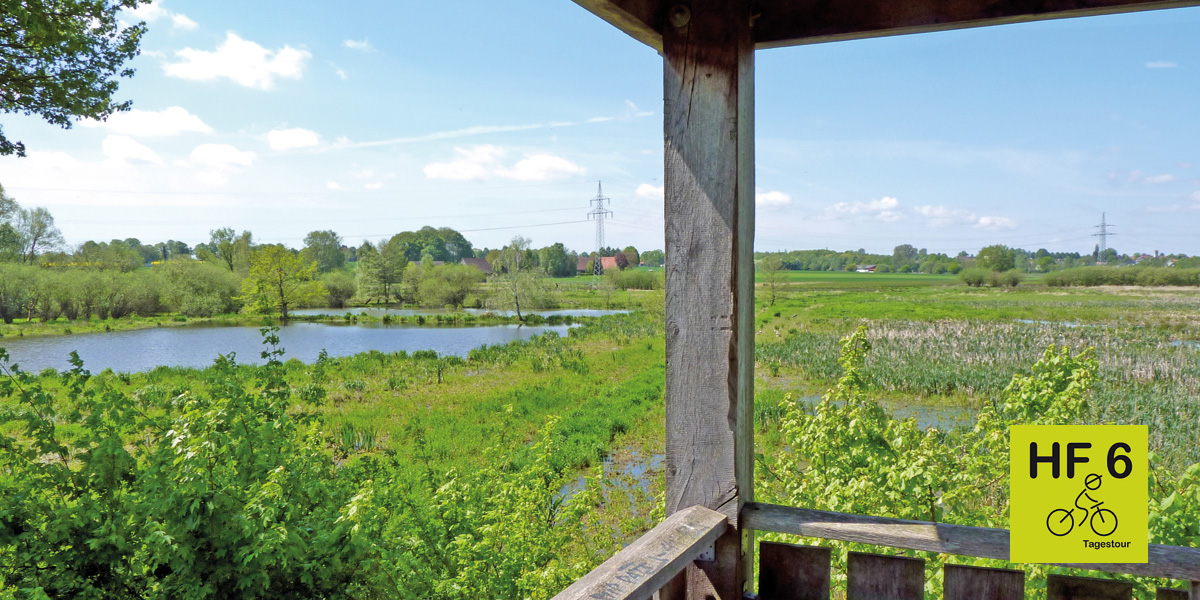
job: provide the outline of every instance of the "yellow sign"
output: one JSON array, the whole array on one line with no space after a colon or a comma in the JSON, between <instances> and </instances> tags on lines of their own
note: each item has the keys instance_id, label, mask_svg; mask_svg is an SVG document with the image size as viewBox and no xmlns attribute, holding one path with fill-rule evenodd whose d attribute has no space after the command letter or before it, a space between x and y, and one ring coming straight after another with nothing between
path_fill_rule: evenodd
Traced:
<instances>
[{"instance_id":1,"label":"yellow sign","mask_svg":"<svg viewBox=\"0 0 1200 600\"><path fill-rule=\"evenodd\" d=\"M1096 426L1027 426L1010 427L1011 516L1010 561L1027 563L1146 563L1148 550L1147 519L1147 470L1148 434L1146 426L1126 425Z\"/></svg>"}]
</instances>

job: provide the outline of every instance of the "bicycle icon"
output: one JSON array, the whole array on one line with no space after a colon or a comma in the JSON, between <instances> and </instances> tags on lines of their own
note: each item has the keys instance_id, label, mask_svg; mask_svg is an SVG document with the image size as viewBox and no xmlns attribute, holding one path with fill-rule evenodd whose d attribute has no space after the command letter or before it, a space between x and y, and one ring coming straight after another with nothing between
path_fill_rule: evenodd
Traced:
<instances>
[{"instance_id":1,"label":"bicycle icon","mask_svg":"<svg viewBox=\"0 0 1200 600\"><path fill-rule=\"evenodd\" d=\"M1046 525L1048 530L1055 536L1064 536L1071 532L1077 524L1074 517L1076 510L1083 510L1083 517L1077 522L1080 527L1087 522L1096 535L1104 537L1111 535L1115 532L1118 522L1115 513L1111 510L1099 507L1104 503L1093 498L1087 492L1099 489L1102 482L1100 474L1089 474L1085 479L1085 488L1077 497L1075 501L1075 509L1065 509L1061 508L1052 510L1047 517ZM1092 503L1090 507L1083 506L1080 501L1085 498ZM1089 519L1089 510L1091 514Z\"/></svg>"}]
</instances>

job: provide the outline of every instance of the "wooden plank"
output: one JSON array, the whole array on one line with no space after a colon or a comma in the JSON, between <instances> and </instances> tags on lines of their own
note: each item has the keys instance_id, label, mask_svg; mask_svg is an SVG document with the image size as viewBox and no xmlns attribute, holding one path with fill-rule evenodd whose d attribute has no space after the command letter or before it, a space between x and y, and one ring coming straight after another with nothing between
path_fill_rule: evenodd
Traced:
<instances>
[{"instance_id":1,"label":"wooden plank","mask_svg":"<svg viewBox=\"0 0 1200 600\"><path fill-rule=\"evenodd\" d=\"M716 544L716 560L688 570L687 597L740 600L753 557L753 541L738 523L742 504L753 499L753 222L754 200L753 127L753 54L748 3L744 0L693 0L672 15L664 34L664 86L666 273L666 498L668 513L697 503L725 514L730 527Z\"/></svg>"},{"instance_id":2,"label":"wooden plank","mask_svg":"<svg viewBox=\"0 0 1200 600\"><path fill-rule=\"evenodd\" d=\"M1193 577L1190 583L1190 600L1200 600L1200 577Z\"/></svg>"},{"instance_id":3,"label":"wooden plank","mask_svg":"<svg viewBox=\"0 0 1200 600\"><path fill-rule=\"evenodd\" d=\"M759 544L759 581L758 588L759 600L829 600L830 594L831 550L825 547L803 546L779 543L763 542Z\"/></svg>"},{"instance_id":4,"label":"wooden plank","mask_svg":"<svg viewBox=\"0 0 1200 600\"><path fill-rule=\"evenodd\" d=\"M904 2L881 0L828 1L824 0L757 0L759 16L755 20L755 39L758 49L940 31L1036 21L1183 7L1200 5L1197 0L908 0Z\"/></svg>"},{"instance_id":5,"label":"wooden plank","mask_svg":"<svg viewBox=\"0 0 1200 600\"><path fill-rule=\"evenodd\" d=\"M639 41L655 49L661 53L663 46L661 33L666 12L666 3L661 0L572 0L578 5L599 17Z\"/></svg>"},{"instance_id":6,"label":"wooden plank","mask_svg":"<svg viewBox=\"0 0 1200 600\"><path fill-rule=\"evenodd\" d=\"M944 568L944 600L1024 600L1025 573L1019 570L1003 569L947 564Z\"/></svg>"},{"instance_id":7,"label":"wooden plank","mask_svg":"<svg viewBox=\"0 0 1200 600\"><path fill-rule=\"evenodd\" d=\"M916 550L1004 560L1009 559L1009 532L1005 530L856 515L757 503L747 503L742 512L743 527L750 529ZM1200 580L1200 549L1149 544L1147 563L1064 563L1057 566L1193 581Z\"/></svg>"},{"instance_id":8,"label":"wooden plank","mask_svg":"<svg viewBox=\"0 0 1200 600\"><path fill-rule=\"evenodd\" d=\"M890 0L756 0L753 35L755 46L759 49L941 31L1057 19L1104 15L1185 7L1200 6L1200 0L910 0L903 2ZM667 14L678 2L661 0L573 0L578 4L638 40L662 52L662 33L668 24Z\"/></svg>"},{"instance_id":9,"label":"wooden plank","mask_svg":"<svg viewBox=\"0 0 1200 600\"><path fill-rule=\"evenodd\" d=\"M696 505L673 514L657 526L554 597L554 600L640 600L648 598L691 563L697 554L715 540L726 528L726 516Z\"/></svg>"},{"instance_id":10,"label":"wooden plank","mask_svg":"<svg viewBox=\"0 0 1200 600\"><path fill-rule=\"evenodd\" d=\"M924 559L853 552L849 552L847 563L847 587L846 600L924 600Z\"/></svg>"},{"instance_id":11,"label":"wooden plank","mask_svg":"<svg viewBox=\"0 0 1200 600\"><path fill-rule=\"evenodd\" d=\"M1156 590L1156 600L1189 600L1189 592L1185 589L1175 589L1158 587Z\"/></svg>"},{"instance_id":12,"label":"wooden plank","mask_svg":"<svg viewBox=\"0 0 1200 600\"><path fill-rule=\"evenodd\" d=\"M1054 575L1048 575L1047 584L1047 600L1133 600L1132 584L1128 583L1103 579Z\"/></svg>"}]
</instances>

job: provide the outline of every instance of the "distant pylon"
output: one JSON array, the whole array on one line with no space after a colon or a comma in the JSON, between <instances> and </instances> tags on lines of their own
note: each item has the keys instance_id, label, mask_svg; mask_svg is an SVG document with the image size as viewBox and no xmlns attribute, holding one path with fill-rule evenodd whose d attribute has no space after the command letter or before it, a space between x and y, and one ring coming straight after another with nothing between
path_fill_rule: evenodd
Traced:
<instances>
[{"instance_id":1,"label":"distant pylon","mask_svg":"<svg viewBox=\"0 0 1200 600\"><path fill-rule=\"evenodd\" d=\"M1108 249L1107 242L1107 237L1111 235L1118 235L1107 230L1113 226L1106 224L1106 213L1102 212L1102 220L1099 226L1094 226L1100 231L1091 235L1094 237L1098 237L1099 241L1098 256L1103 254Z\"/></svg>"},{"instance_id":2,"label":"distant pylon","mask_svg":"<svg viewBox=\"0 0 1200 600\"><path fill-rule=\"evenodd\" d=\"M598 253L600 249L604 247L604 220L612 216L612 211L606 208L606 203L610 202L609 198L603 196L602 189L602 183L598 181L597 195L590 202L593 208L588 214L588 219L596 221L596 246L597 254L593 269L593 273L599 273L602 267L600 257Z\"/></svg>"}]
</instances>

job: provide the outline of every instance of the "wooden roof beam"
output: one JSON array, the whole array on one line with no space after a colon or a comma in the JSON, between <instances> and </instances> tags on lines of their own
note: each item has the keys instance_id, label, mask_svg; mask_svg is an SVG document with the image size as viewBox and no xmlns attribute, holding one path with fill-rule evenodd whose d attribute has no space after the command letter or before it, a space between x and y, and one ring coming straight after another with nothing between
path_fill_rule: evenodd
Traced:
<instances>
[{"instance_id":1,"label":"wooden roof beam","mask_svg":"<svg viewBox=\"0 0 1200 600\"><path fill-rule=\"evenodd\" d=\"M998 25L1055 19L1102 15L1161 9L1200 6L1200 0L920 0L912 1L878 0L757 0L758 15L753 26L757 49Z\"/></svg>"},{"instance_id":2,"label":"wooden roof beam","mask_svg":"<svg viewBox=\"0 0 1200 600\"><path fill-rule=\"evenodd\" d=\"M760 49L998 25L1045 20L1199 6L1199 0L832 0L748 0L753 8L754 20L753 34L756 49ZM577 4L661 53L663 48L662 34L670 9L677 4L688 5L691 0L572 0Z\"/></svg>"}]
</instances>

